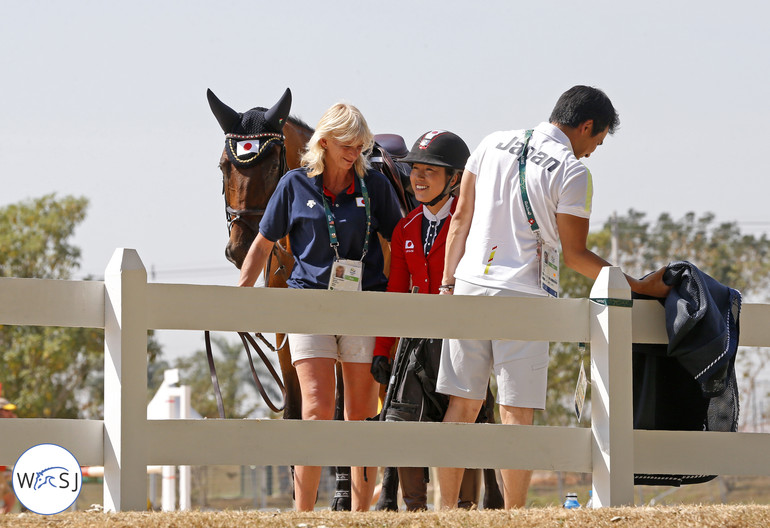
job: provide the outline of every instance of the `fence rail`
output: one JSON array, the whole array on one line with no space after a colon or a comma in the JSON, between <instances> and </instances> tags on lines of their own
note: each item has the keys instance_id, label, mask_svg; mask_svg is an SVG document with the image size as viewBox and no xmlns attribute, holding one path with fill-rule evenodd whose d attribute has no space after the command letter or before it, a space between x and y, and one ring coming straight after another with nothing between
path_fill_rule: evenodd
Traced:
<instances>
[{"instance_id":1,"label":"fence rail","mask_svg":"<svg viewBox=\"0 0 770 528\"><path fill-rule=\"evenodd\" d=\"M594 506L633 504L633 473L770 475L770 435L702 432L634 431L632 425L631 342L666 343L663 308L656 301L635 301L632 309L605 305L584 299L547 299L447 297L421 295L285 290L147 283L146 271L135 250L117 249L107 268L104 282L0 278L0 324L105 328L105 420L7 419L1 422L0 464L12 465L24 450L37 443L54 442L72 451L82 465L104 465L104 507L109 510L143 510L147 503L146 465L255 465L346 465L487 467L592 472ZM250 420L147 420L145 406L147 386L146 335L149 329L286 332L508 339L591 343L592 428L456 424ZM746 304L742 312L741 345L770 347L770 304ZM631 299L628 286L619 268L604 268L591 291L591 299ZM391 448L409 437L410 450Z\"/></svg>"}]
</instances>

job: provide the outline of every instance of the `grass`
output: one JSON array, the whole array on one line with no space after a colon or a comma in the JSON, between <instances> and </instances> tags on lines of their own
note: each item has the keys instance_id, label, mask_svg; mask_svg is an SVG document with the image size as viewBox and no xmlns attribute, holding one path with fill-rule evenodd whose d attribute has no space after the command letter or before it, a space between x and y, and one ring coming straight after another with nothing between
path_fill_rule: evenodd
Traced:
<instances>
[{"instance_id":1,"label":"grass","mask_svg":"<svg viewBox=\"0 0 770 528\"><path fill-rule=\"evenodd\" d=\"M700 528L765 527L770 526L770 507L757 505L691 506L673 507L638 507L567 510L559 508L531 508L513 511L466 511L410 513L376 512L357 513L320 511L308 513L282 512L141 512L103 513L98 511L68 513L45 517L29 513L0 516L0 527L29 528L35 527L100 528L106 526L112 528L145 527L162 528L243 527L278 528L388 527L451 528L554 527L575 528L654 528L658 527L673 528L696 527Z\"/></svg>"}]
</instances>

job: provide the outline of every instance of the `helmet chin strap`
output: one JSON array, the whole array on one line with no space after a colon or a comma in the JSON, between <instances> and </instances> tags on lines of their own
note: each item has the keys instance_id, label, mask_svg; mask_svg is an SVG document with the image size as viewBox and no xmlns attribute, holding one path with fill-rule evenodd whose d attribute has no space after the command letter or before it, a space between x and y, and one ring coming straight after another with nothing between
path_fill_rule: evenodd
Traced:
<instances>
[{"instance_id":1,"label":"helmet chin strap","mask_svg":"<svg viewBox=\"0 0 770 528\"><path fill-rule=\"evenodd\" d=\"M422 204L428 206L432 206L438 203L446 196L451 192L451 185L450 183L452 178L448 178L445 186L441 192L433 199L427 202L419 202Z\"/></svg>"}]
</instances>

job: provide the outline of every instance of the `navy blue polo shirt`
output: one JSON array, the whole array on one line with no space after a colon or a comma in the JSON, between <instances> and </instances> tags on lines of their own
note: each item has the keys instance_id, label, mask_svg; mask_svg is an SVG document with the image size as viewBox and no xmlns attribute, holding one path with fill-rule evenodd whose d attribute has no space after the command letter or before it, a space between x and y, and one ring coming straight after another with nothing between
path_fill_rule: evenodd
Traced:
<instances>
[{"instance_id":1,"label":"navy blue polo shirt","mask_svg":"<svg viewBox=\"0 0 770 528\"><path fill-rule=\"evenodd\" d=\"M328 289L331 267L335 255L330 243L328 227L324 209L322 175L309 178L305 167L288 171L281 179L267 206L259 227L260 233L270 241L276 241L288 235L295 264L288 282L289 288L312 289ZM371 205L372 224L368 252L365 258L362 289L366 291L385 291L388 280L383 273L384 259L377 233L389 240L395 226L401 217L400 207L395 193L386 176L374 170L369 170L364 177ZM329 201L333 212L339 245L338 250L341 259L361 260L366 229L366 214L359 179L355 178L353 190L347 189Z\"/></svg>"}]
</instances>

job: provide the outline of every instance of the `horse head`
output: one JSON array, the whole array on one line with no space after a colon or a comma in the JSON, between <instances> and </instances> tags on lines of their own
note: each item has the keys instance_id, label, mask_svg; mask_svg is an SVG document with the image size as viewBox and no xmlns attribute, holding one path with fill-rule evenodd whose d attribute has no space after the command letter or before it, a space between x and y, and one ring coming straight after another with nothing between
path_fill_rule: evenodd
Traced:
<instances>
[{"instance_id":1,"label":"horse head","mask_svg":"<svg viewBox=\"0 0 770 528\"><path fill-rule=\"evenodd\" d=\"M219 163L223 179L223 189L229 237L225 252L226 258L240 269L247 252L258 232L258 227L269 199L287 168L284 130L291 106L291 91L287 88L283 95L272 108L255 107L243 113L239 113L220 101L210 89L207 94L210 107L225 134L225 147Z\"/></svg>"}]
</instances>

